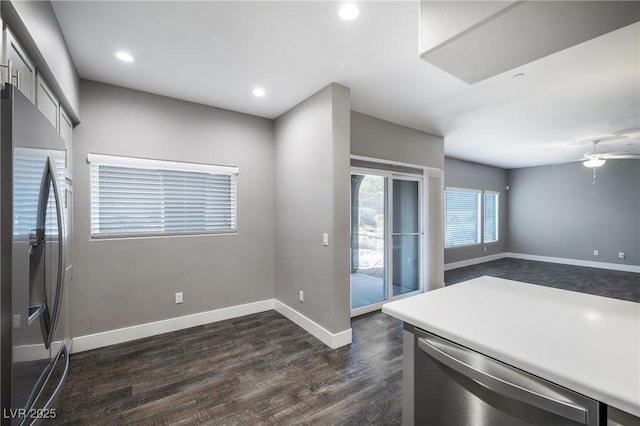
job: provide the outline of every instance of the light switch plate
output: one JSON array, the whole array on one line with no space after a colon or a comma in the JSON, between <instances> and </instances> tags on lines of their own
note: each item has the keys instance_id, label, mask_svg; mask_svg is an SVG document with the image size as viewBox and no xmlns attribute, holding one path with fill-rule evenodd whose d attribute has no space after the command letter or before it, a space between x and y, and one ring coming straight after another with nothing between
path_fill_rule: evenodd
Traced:
<instances>
[{"instance_id":1,"label":"light switch plate","mask_svg":"<svg viewBox=\"0 0 640 426\"><path fill-rule=\"evenodd\" d=\"M323 246L328 246L329 244L329 238L327 233L323 233Z\"/></svg>"}]
</instances>

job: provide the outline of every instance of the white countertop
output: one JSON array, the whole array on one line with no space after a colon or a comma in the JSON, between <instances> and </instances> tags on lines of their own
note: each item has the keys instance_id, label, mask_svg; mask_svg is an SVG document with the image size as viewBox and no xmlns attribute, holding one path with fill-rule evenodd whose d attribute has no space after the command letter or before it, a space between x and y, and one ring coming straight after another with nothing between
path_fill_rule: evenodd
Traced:
<instances>
[{"instance_id":1,"label":"white countertop","mask_svg":"<svg viewBox=\"0 0 640 426\"><path fill-rule=\"evenodd\" d=\"M636 416L640 416L640 304L630 302L486 276L382 305L382 311L403 321L600 401Z\"/></svg>"}]
</instances>

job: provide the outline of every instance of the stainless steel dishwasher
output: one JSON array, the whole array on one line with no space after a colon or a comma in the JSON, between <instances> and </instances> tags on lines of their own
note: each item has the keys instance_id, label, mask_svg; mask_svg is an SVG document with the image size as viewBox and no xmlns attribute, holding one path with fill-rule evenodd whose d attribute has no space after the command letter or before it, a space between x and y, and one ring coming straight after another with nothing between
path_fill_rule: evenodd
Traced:
<instances>
[{"instance_id":1,"label":"stainless steel dishwasher","mask_svg":"<svg viewBox=\"0 0 640 426\"><path fill-rule=\"evenodd\" d=\"M414 405L415 425L444 426L470 426L563 425L584 425L593 426L607 424L600 417L606 413L599 402L449 341L415 328L415 382Z\"/></svg>"}]
</instances>

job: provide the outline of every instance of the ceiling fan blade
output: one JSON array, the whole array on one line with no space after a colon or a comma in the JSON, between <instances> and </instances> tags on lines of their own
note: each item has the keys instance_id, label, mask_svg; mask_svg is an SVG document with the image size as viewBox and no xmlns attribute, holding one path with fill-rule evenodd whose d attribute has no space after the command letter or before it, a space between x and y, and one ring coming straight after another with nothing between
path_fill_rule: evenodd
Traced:
<instances>
[{"instance_id":1,"label":"ceiling fan blade","mask_svg":"<svg viewBox=\"0 0 640 426\"><path fill-rule=\"evenodd\" d=\"M605 153L607 154L603 154L599 155L600 158L607 159L640 159L640 154L620 153Z\"/></svg>"},{"instance_id":2,"label":"ceiling fan blade","mask_svg":"<svg viewBox=\"0 0 640 426\"><path fill-rule=\"evenodd\" d=\"M566 144L572 146L588 146L593 147L594 142L597 144L605 144L612 143L624 140L629 137L626 135L608 135L604 136L597 136L586 138L581 139L577 139Z\"/></svg>"},{"instance_id":3,"label":"ceiling fan blade","mask_svg":"<svg viewBox=\"0 0 640 426\"><path fill-rule=\"evenodd\" d=\"M640 127L636 126L635 126L627 128L623 129L622 129L613 133L615 135L623 135L628 136L640 134Z\"/></svg>"}]
</instances>

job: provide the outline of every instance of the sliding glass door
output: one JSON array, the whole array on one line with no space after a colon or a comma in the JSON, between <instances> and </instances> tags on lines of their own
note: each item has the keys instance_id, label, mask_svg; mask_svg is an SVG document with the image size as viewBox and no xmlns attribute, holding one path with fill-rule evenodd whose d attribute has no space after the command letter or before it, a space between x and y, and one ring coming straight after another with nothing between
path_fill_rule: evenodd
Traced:
<instances>
[{"instance_id":1,"label":"sliding glass door","mask_svg":"<svg viewBox=\"0 0 640 426\"><path fill-rule=\"evenodd\" d=\"M421 177L402 176L376 171L354 169L351 178L351 304L352 314L356 315L376 309L384 302L396 297L421 291L422 275L421 257L423 236L422 229L422 213L421 200L422 182Z\"/></svg>"},{"instance_id":2,"label":"sliding glass door","mask_svg":"<svg viewBox=\"0 0 640 426\"><path fill-rule=\"evenodd\" d=\"M385 301L388 297L387 271L387 227L386 214L388 202L387 191L387 178L382 176L363 174L351 174L352 201L351 212L351 308L355 309Z\"/></svg>"},{"instance_id":3,"label":"sliding glass door","mask_svg":"<svg viewBox=\"0 0 640 426\"><path fill-rule=\"evenodd\" d=\"M415 180L402 180L393 178L393 227L392 232L393 286L393 296L409 293L420 289L420 253L421 231L420 227L419 182Z\"/></svg>"}]
</instances>

